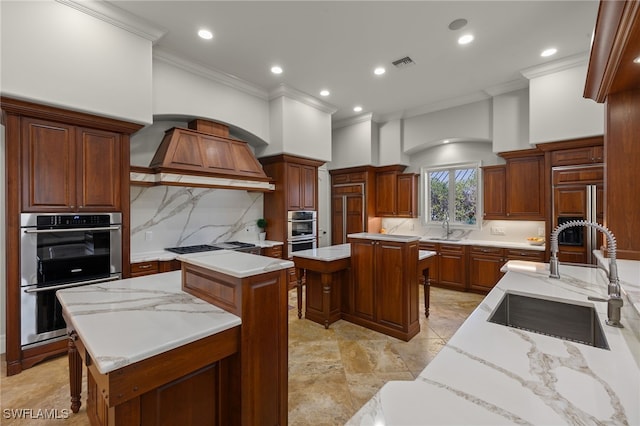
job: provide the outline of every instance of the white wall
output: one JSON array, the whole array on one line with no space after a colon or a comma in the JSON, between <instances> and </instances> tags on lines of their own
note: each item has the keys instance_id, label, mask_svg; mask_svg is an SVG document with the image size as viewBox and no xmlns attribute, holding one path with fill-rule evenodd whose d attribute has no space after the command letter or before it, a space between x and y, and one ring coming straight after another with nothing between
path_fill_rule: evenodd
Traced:
<instances>
[{"instance_id":1,"label":"white wall","mask_svg":"<svg viewBox=\"0 0 640 426\"><path fill-rule=\"evenodd\" d=\"M403 153L403 147L402 120L398 119L379 124L379 165L409 164L409 156Z\"/></svg>"},{"instance_id":2,"label":"white wall","mask_svg":"<svg viewBox=\"0 0 640 426\"><path fill-rule=\"evenodd\" d=\"M529 87L530 109L530 133L529 140L533 144L563 140L604 134L604 105L583 97L587 66L586 64L531 79Z\"/></svg>"},{"instance_id":3,"label":"white wall","mask_svg":"<svg viewBox=\"0 0 640 426\"><path fill-rule=\"evenodd\" d=\"M503 164L505 161L494 153L490 142L481 142L473 141L471 142L462 142L443 144L424 150L414 154L410 157L410 164L406 171L407 172L419 173L422 167L437 166L460 163L472 162L476 162L480 161L482 166L499 164Z\"/></svg>"},{"instance_id":4,"label":"white wall","mask_svg":"<svg viewBox=\"0 0 640 426\"><path fill-rule=\"evenodd\" d=\"M267 100L217 82L204 76L196 75L159 59L153 59L153 115L183 115L210 119L238 127L264 141L268 143L270 139L269 128L269 104Z\"/></svg>"},{"instance_id":5,"label":"white wall","mask_svg":"<svg viewBox=\"0 0 640 426\"><path fill-rule=\"evenodd\" d=\"M330 161L332 155L331 138L331 114L320 110L307 104L283 95L270 100L271 126L271 144L257 150L258 155L262 157L276 154L285 153L325 161Z\"/></svg>"},{"instance_id":6,"label":"white wall","mask_svg":"<svg viewBox=\"0 0 640 426\"><path fill-rule=\"evenodd\" d=\"M404 119L403 123L404 141L404 152L411 153L424 149L444 139L450 139L467 141L478 140L488 141L492 139L492 111L491 100L484 100L469 104L430 113L414 117Z\"/></svg>"},{"instance_id":7,"label":"white wall","mask_svg":"<svg viewBox=\"0 0 640 426\"><path fill-rule=\"evenodd\" d=\"M5 159L5 152L6 148L5 139L5 129L3 125L0 125L0 199L3 207L0 208L0 353L6 353L6 311L5 307L6 293L6 228L5 207L6 193L5 172L6 168Z\"/></svg>"},{"instance_id":8,"label":"white wall","mask_svg":"<svg viewBox=\"0 0 640 426\"><path fill-rule=\"evenodd\" d=\"M135 122L148 123L152 121L151 101L152 97L151 60L152 46L150 41L57 2L50 1L3 1L1 17L1 56L2 72L0 89L4 95Z\"/></svg>"},{"instance_id":9,"label":"white wall","mask_svg":"<svg viewBox=\"0 0 640 426\"><path fill-rule=\"evenodd\" d=\"M493 96L493 115L492 119L493 127L493 152L500 152L527 149L531 148L529 141L529 89L528 88Z\"/></svg>"},{"instance_id":10,"label":"white wall","mask_svg":"<svg viewBox=\"0 0 640 426\"><path fill-rule=\"evenodd\" d=\"M349 167L367 165L376 165L372 147L373 135L372 137L373 124L370 116L357 120L352 124L333 129L332 134L332 160L328 165L329 170Z\"/></svg>"}]
</instances>

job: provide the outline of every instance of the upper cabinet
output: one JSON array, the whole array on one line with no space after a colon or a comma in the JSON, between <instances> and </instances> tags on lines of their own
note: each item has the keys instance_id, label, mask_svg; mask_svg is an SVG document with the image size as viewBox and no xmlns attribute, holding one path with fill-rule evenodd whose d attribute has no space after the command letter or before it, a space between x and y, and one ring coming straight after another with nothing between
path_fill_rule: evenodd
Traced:
<instances>
[{"instance_id":1,"label":"upper cabinet","mask_svg":"<svg viewBox=\"0 0 640 426\"><path fill-rule=\"evenodd\" d=\"M120 211L121 207L122 151L122 141L119 133L93 129L33 118L23 118L22 123L21 141L22 157L22 211L29 212Z\"/></svg>"},{"instance_id":2,"label":"upper cabinet","mask_svg":"<svg viewBox=\"0 0 640 426\"><path fill-rule=\"evenodd\" d=\"M598 146L591 146L569 149L563 149L551 152L551 166L580 165L596 163L604 163L604 150L602 145Z\"/></svg>"},{"instance_id":3,"label":"upper cabinet","mask_svg":"<svg viewBox=\"0 0 640 426\"><path fill-rule=\"evenodd\" d=\"M544 153L536 149L500 153L506 160L506 166L497 166L483 167L484 193L484 219L545 220L546 207L544 186L545 182L544 169Z\"/></svg>"},{"instance_id":4,"label":"upper cabinet","mask_svg":"<svg viewBox=\"0 0 640 426\"><path fill-rule=\"evenodd\" d=\"M402 172L407 166L395 165L393 166L386 166L378 168L376 172L376 216L383 217L417 217L417 197L418 175L414 174L403 174Z\"/></svg>"},{"instance_id":5,"label":"upper cabinet","mask_svg":"<svg viewBox=\"0 0 640 426\"><path fill-rule=\"evenodd\" d=\"M295 163L287 163L286 170L288 191L287 189L287 210L317 210L316 202L317 196L317 180L318 182L317 166Z\"/></svg>"}]
</instances>

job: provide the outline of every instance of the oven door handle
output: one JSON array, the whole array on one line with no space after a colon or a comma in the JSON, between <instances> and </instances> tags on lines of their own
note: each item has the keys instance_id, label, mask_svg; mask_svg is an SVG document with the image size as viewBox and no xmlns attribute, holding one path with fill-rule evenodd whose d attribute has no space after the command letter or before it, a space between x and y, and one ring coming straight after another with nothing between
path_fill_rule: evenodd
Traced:
<instances>
[{"instance_id":1,"label":"oven door handle","mask_svg":"<svg viewBox=\"0 0 640 426\"><path fill-rule=\"evenodd\" d=\"M94 284L119 280L120 278L118 275L113 277L105 278L83 281L64 284L53 286L44 287L30 288L24 289L24 293L35 293L47 291L56 290L74 287L92 284Z\"/></svg>"},{"instance_id":2,"label":"oven door handle","mask_svg":"<svg viewBox=\"0 0 640 426\"><path fill-rule=\"evenodd\" d=\"M113 226L105 227L81 228L74 228L52 229L25 229L23 233L32 234L49 233L72 232L98 231L113 231L120 230L122 226L117 225Z\"/></svg>"}]
</instances>

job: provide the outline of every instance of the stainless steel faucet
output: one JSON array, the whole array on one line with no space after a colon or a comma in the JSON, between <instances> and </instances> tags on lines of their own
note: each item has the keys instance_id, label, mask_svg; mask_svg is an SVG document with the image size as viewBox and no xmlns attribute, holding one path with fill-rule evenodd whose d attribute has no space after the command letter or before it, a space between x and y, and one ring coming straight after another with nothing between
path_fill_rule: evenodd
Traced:
<instances>
[{"instance_id":1,"label":"stainless steel faucet","mask_svg":"<svg viewBox=\"0 0 640 426\"><path fill-rule=\"evenodd\" d=\"M449 238L449 234L450 235L454 232L450 230L450 225L449 220L450 220L449 216L448 211L445 211L445 214L442 226L445 230L445 233L444 238Z\"/></svg>"},{"instance_id":2,"label":"stainless steel faucet","mask_svg":"<svg viewBox=\"0 0 640 426\"><path fill-rule=\"evenodd\" d=\"M557 256L558 250L558 237L559 233L568 228L582 226L594 228L605 234L607 241L607 246L609 254L608 289L608 299L589 297L589 300L598 301L606 301L608 304L608 319L605 324L616 327L624 327L620 322L623 303L618 275L616 259L616 251L617 245L616 240L612 232L605 227L597 223L581 220L578 220L565 223L556 227L551 235L550 278L560 278L559 269L559 261Z\"/></svg>"}]
</instances>

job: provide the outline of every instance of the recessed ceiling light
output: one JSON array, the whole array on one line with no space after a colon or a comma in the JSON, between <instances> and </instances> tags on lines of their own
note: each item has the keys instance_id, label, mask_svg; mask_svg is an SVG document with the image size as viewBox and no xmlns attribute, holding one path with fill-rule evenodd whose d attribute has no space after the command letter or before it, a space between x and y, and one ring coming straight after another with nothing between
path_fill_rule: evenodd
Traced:
<instances>
[{"instance_id":1,"label":"recessed ceiling light","mask_svg":"<svg viewBox=\"0 0 640 426\"><path fill-rule=\"evenodd\" d=\"M463 18L458 18L460 19L456 19L449 24L448 28L453 31L458 30L462 28L467 25L468 21L467 20Z\"/></svg>"},{"instance_id":2,"label":"recessed ceiling light","mask_svg":"<svg viewBox=\"0 0 640 426\"><path fill-rule=\"evenodd\" d=\"M450 143L450 140L446 139L443 141L443 144L447 144Z\"/></svg>"},{"instance_id":3,"label":"recessed ceiling light","mask_svg":"<svg viewBox=\"0 0 640 426\"><path fill-rule=\"evenodd\" d=\"M363 108L360 106L355 106L353 109L354 112L361 112Z\"/></svg>"},{"instance_id":4,"label":"recessed ceiling light","mask_svg":"<svg viewBox=\"0 0 640 426\"><path fill-rule=\"evenodd\" d=\"M208 40L213 38L213 36L212 32L206 29L200 29L198 32L198 36L204 39Z\"/></svg>"},{"instance_id":5,"label":"recessed ceiling light","mask_svg":"<svg viewBox=\"0 0 640 426\"><path fill-rule=\"evenodd\" d=\"M543 50L540 55L542 57L548 57L553 55L558 52L556 48L549 48L544 50Z\"/></svg>"},{"instance_id":6,"label":"recessed ceiling light","mask_svg":"<svg viewBox=\"0 0 640 426\"><path fill-rule=\"evenodd\" d=\"M639 64L640 64L640 56L636 57L633 61L634 63Z\"/></svg>"},{"instance_id":7,"label":"recessed ceiling light","mask_svg":"<svg viewBox=\"0 0 640 426\"><path fill-rule=\"evenodd\" d=\"M272 73L276 74L280 74L284 71L283 70L280 66L272 66L271 71Z\"/></svg>"},{"instance_id":8,"label":"recessed ceiling light","mask_svg":"<svg viewBox=\"0 0 640 426\"><path fill-rule=\"evenodd\" d=\"M469 43L473 41L474 40L474 36L470 34L468 34L461 36L458 40L458 44L464 45Z\"/></svg>"},{"instance_id":9,"label":"recessed ceiling light","mask_svg":"<svg viewBox=\"0 0 640 426\"><path fill-rule=\"evenodd\" d=\"M385 73L386 71L387 70L383 67L378 67L374 69L374 74L379 75L381 75Z\"/></svg>"},{"instance_id":10,"label":"recessed ceiling light","mask_svg":"<svg viewBox=\"0 0 640 426\"><path fill-rule=\"evenodd\" d=\"M325 97L330 95L330 92L329 91L325 89L326 90L321 90L320 93L321 96Z\"/></svg>"}]
</instances>

